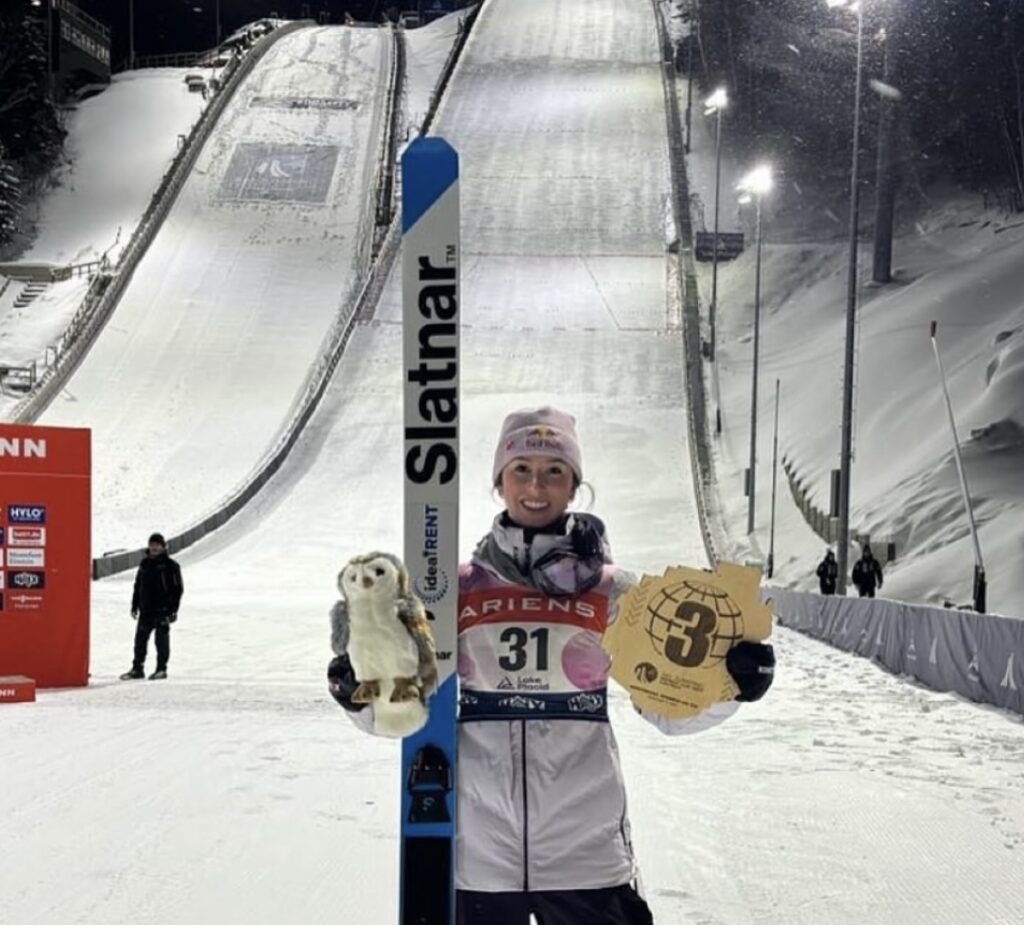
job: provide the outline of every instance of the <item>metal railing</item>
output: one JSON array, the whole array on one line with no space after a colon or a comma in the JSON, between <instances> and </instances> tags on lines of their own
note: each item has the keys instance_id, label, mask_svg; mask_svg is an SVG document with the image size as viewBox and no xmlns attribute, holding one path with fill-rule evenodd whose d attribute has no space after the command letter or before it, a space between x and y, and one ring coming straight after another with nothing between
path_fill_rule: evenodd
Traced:
<instances>
[{"instance_id":1,"label":"metal railing","mask_svg":"<svg viewBox=\"0 0 1024 925\"><path fill-rule=\"evenodd\" d=\"M808 525L826 544L833 545L839 540L838 518L832 516L815 505L805 487L803 478L797 473L795 465L788 456L783 455L782 464L794 503ZM884 561L893 561L897 554L897 542L891 537L871 534L862 532L851 527L850 534L851 541L861 547L873 544L877 548L885 548Z\"/></svg>"},{"instance_id":2,"label":"metal railing","mask_svg":"<svg viewBox=\"0 0 1024 925\"><path fill-rule=\"evenodd\" d=\"M429 134L441 102L444 98L458 62L461 58L465 46L486 0L482 1L473 7L463 20L460 32L451 48L443 66L440 78L433 94L421 127L418 132L421 137Z\"/></svg>"},{"instance_id":3,"label":"metal railing","mask_svg":"<svg viewBox=\"0 0 1024 925\"><path fill-rule=\"evenodd\" d=\"M377 191L374 242L373 254L378 252L393 217L393 205L395 186L394 180L397 163L398 123L401 113L399 90L403 84L405 71L405 43L402 31L389 24L392 40L392 59L389 80L389 105L385 123Z\"/></svg>"},{"instance_id":4,"label":"metal railing","mask_svg":"<svg viewBox=\"0 0 1024 925\"><path fill-rule=\"evenodd\" d=\"M193 127L162 179L139 223L110 273L101 272L96 275L55 350L56 362L39 378L35 391L15 407L12 418L15 423L31 423L42 413L67 382L110 317L134 272L175 201L206 141L237 88L274 43L287 34L310 25L305 22L295 22L267 34L243 57L235 58L218 91Z\"/></svg>"},{"instance_id":5,"label":"metal railing","mask_svg":"<svg viewBox=\"0 0 1024 925\"><path fill-rule=\"evenodd\" d=\"M86 13L80 8L69 0L53 0L53 6L57 9L63 11L76 18L100 34L109 42L111 35L111 29L93 17Z\"/></svg>"},{"instance_id":6,"label":"metal railing","mask_svg":"<svg viewBox=\"0 0 1024 925\"><path fill-rule=\"evenodd\" d=\"M208 52L187 52L168 54L140 56L135 57L134 69L170 68L182 68L193 67Z\"/></svg>"},{"instance_id":7,"label":"metal railing","mask_svg":"<svg viewBox=\"0 0 1024 925\"><path fill-rule=\"evenodd\" d=\"M661 73L664 92L674 221L679 242L677 279L682 291L680 295L683 324L685 389L689 443L696 506L701 534L709 564L715 566L722 546L714 537L708 503L714 481L713 463L708 438L707 405L703 375L698 292L693 251L693 230L689 207L690 201L683 140L683 130L676 87L672 45L662 17L662 8L657 0L651 0L661 52Z\"/></svg>"}]
</instances>

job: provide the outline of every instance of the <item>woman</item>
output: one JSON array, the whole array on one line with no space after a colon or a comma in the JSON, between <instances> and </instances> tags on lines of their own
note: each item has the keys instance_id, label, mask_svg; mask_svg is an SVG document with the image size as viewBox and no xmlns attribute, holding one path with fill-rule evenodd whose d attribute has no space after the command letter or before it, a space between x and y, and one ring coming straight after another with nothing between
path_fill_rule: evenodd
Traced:
<instances>
[{"instance_id":1,"label":"woman","mask_svg":"<svg viewBox=\"0 0 1024 925\"><path fill-rule=\"evenodd\" d=\"M480 542L469 564L460 567L458 668L461 694L458 746L457 841L457 920L460 925L528 925L531 913L540 925L651 925L651 912L634 887L636 872L617 746L607 715L607 684L610 662L600 645L602 632L615 617L619 600L636 579L613 565L603 523L593 515L568 512L583 478L582 456L572 416L548 407L511 413L504 421L494 458L493 483L506 507ZM774 657L770 646L744 642L732 650L726 662L741 691L738 700L758 700L769 688ZM340 654L328 668L332 693L363 729L372 729L372 717L349 699L356 684L346 656ZM722 721L738 708L730 703L715 705L691 719L672 720L638 709L642 716L668 735L699 731Z\"/></svg>"}]
</instances>

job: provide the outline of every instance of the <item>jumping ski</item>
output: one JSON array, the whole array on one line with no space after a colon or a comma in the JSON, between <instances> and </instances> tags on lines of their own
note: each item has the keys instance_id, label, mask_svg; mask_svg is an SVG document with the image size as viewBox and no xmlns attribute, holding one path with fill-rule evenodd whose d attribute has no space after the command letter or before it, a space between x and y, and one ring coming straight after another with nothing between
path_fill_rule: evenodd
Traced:
<instances>
[{"instance_id":1,"label":"jumping ski","mask_svg":"<svg viewBox=\"0 0 1024 925\"><path fill-rule=\"evenodd\" d=\"M414 590L424 603L435 639L439 674L438 690L428 702L429 716L426 727L402 741L400 891L399 925L454 925L456 751L459 443L458 422L459 384L459 201L457 152L443 139L432 137L414 140L402 157L404 453L404 558Z\"/></svg>"}]
</instances>

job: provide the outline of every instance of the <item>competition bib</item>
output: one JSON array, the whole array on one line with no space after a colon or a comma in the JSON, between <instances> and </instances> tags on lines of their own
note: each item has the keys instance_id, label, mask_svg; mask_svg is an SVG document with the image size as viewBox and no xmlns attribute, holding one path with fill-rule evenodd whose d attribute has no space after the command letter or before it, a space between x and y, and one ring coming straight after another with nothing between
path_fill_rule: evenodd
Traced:
<instances>
[{"instance_id":1,"label":"competition bib","mask_svg":"<svg viewBox=\"0 0 1024 925\"><path fill-rule=\"evenodd\" d=\"M601 637L607 622L608 598L596 590L571 598L552 598L526 587L503 586L470 592L460 596L459 629L460 721L525 718L607 720L607 681L611 660L601 647Z\"/></svg>"}]
</instances>

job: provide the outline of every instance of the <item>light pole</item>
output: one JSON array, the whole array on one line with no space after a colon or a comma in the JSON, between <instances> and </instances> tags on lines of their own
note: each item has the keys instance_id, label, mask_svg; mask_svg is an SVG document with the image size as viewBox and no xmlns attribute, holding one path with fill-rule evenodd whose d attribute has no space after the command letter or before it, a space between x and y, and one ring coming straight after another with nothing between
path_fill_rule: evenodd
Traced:
<instances>
[{"instance_id":1,"label":"light pole","mask_svg":"<svg viewBox=\"0 0 1024 925\"><path fill-rule=\"evenodd\" d=\"M936 338L937 322L932 320L930 328L930 336L945 400L954 450L954 456L960 484L962 497L967 515L974 551L975 562L974 577L974 607L977 612L982 613L986 612L986 597L987 585L984 566L971 499L963 466L955 418L949 394L943 365Z\"/></svg>"},{"instance_id":2,"label":"light pole","mask_svg":"<svg viewBox=\"0 0 1024 925\"><path fill-rule=\"evenodd\" d=\"M709 329L710 339L709 346L710 360L714 364L716 356L716 324L719 221L722 110L728 105L728 96L725 88L720 86L705 102L705 115L716 115L716 140L715 147L716 155L713 240L712 292L709 314Z\"/></svg>"},{"instance_id":3,"label":"light pole","mask_svg":"<svg viewBox=\"0 0 1024 925\"><path fill-rule=\"evenodd\" d=\"M845 596L849 546L853 415L853 388L858 264L859 180L860 113L863 77L863 2L849 2L845 0L825 0L830 8L844 7L855 12L857 23L854 116L852 161L850 184L849 258L847 292L842 407L842 432L841 436L837 565L838 569L837 593Z\"/></svg>"},{"instance_id":4,"label":"light pole","mask_svg":"<svg viewBox=\"0 0 1024 925\"><path fill-rule=\"evenodd\" d=\"M768 578L773 577L774 569L774 547L776 503L777 477L778 453L778 433L780 386L780 380L776 378L773 449L771 508L769 548L766 572Z\"/></svg>"},{"instance_id":5,"label":"light pole","mask_svg":"<svg viewBox=\"0 0 1024 925\"><path fill-rule=\"evenodd\" d=\"M129 0L129 25L128 29L129 45L129 70L135 70L134 25L134 0Z\"/></svg>"},{"instance_id":6,"label":"light pole","mask_svg":"<svg viewBox=\"0 0 1024 925\"><path fill-rule=\"evenodd\" d=\"M762 199L772 188L772 175L770 166L761 165L748 173L740 182L737 187L741 194L740 203L754 202L756 211L756 258L755 283L753 361L749 464L747 483L748 509L747 532L753 534L755 522L757 411L759 356L760 302L762 251Z\"/></svg>"},{"instance_id":7,"label":"light pole","mask_svg":"<svg viewBox=\"0 0 1024 925\"><path fill-rule=\"evenodd\" d=\"M689 154L691 150L693 78L693 56L695 4L694 0L690 0L689 31L686 39L687 45L687 99L685 123L685 153Z\"/></svg>"}]
</instances>

